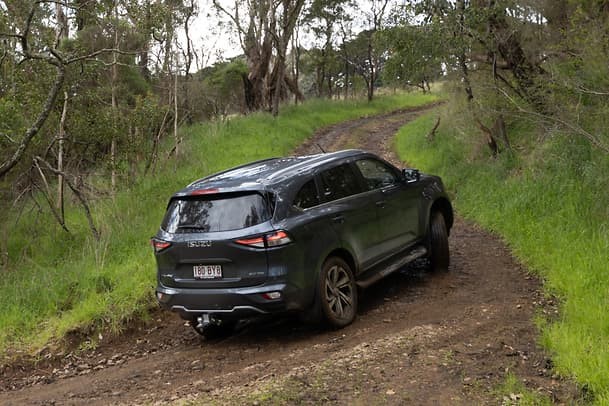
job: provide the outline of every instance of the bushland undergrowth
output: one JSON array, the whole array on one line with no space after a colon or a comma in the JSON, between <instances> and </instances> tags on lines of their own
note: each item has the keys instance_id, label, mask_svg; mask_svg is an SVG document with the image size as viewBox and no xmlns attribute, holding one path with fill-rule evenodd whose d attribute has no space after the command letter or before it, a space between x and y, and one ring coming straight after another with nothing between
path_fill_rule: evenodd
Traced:
<instances>
[{"instance_id":1,"label":"bushland undergrowth","mask_svg":"<svg viewBox=\"0 0 609 406\"><path fill-rule=\"evenodd\" d=\"M515 152L505 152L493 159L478 128L466 120L466 113L451 110L455 106L448 106L441 111L442 123L432 141L426 137L436 121L437 113L425 115L403 127L396 138L396 148L402 159L423 170L441 175L452 194L458 212L463 216L502 236L519 259L542 278L547 292L557 296L561 302L558 320L549 320L539 317L543 345L551 352L558 372L575 378L578 383L593 393L595 401L601 404L609 404L609 208L609 157L575 135L562 132L543 130L513 116L507 127Z\"/></svg>"},{"instance_id":2,"label":"bushland undergrowth","mask_svg":"<svg viewBox=\"0 0 609 406\"><path fill-rule=\"evenodd\" d=\"M161 221L166 203L171 194L198 178L215 171L265 157L286 155L318 128L349 119L432 102L436 96L417 94L402 94L377 98L374 102L313 100L299 106L286 106L281 116L274 118L267 114L259 113L226 121L199 124L181 129L180 156L176 159L165 159L154 173L123 189L113 198L99 197L92 202L93 220L102 233L99 242L91 236L86 219L75 200L66 210L67 233L56 224L51 215L32 203L5 210L0 214L1 236L6 247L4 269L0 269L0 353L12 350L34 351L73 332L78 332L94 346L97 335L92 333L100 328L117 331L135 318L144 317L154 303L155 265L148 238L154 234ZM100 176L90 181L101 190L108 189L108 180ZM159 155L165 158L173 146L168 141Z\"/></svg>"}]
</instances>

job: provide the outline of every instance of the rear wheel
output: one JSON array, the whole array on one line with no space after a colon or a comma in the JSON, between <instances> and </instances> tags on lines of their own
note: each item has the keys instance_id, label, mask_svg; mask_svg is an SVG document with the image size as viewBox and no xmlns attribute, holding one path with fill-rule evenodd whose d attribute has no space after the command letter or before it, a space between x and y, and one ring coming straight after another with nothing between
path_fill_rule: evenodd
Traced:
<instances>
[{"instance_id":1,"label":"rear wheel","mask_svg":"<svg viewBox=\"0 0 609 406\"><path fill-rule=\"evenodd\" d=\"M437 211L432 213L430 223L428 239L428 245L430 252L429 256L430 262L430 267L433 272L447 272L449 267L450 258L449 254L448 235L446 224L443 216L441 212Z\"/></svg>"},{"instance_id":2,"label":"rear wheel","mask_svg":"<svg viewBox=\"0 0 609 406\"><path fill-rule=\"evenodd\" d=\"M331 327L340 328L350 324L354 319L356 314L358 298L353 272L345 261L338 257L330 257L325 261L320 273L317 299L318 299L321 312L325 320Z\"/></svg>"}]
</instances>

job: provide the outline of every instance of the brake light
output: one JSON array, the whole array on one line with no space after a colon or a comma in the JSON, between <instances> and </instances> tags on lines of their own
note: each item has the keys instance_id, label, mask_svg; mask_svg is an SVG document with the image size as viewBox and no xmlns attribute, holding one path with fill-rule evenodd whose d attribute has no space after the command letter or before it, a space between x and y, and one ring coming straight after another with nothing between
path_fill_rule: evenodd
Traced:
<instances>
[{"instance_id":1,"label":"brake light","mask_svg":"<svg viewBox=\"0 0 609 406\"><path fill-rule=\"evenodd\" d=\"M212 189L197 189L190 192L189 194L193 196L203 195L212 194L218 193L219 189L215 188L210 188Z\"/></svg>"},{"instance_id":2,"label":"brake light","mask_svg":"<svg viewBox=\"0 0 609 406\"><path fill-rule=\"evenodd\" d=\"M156 253L157 253L171 246L171 243L166 241L155 239L157 238L152 238L151 240L151 244L155 252Z\"/></svg>"},{"instance_id":3,"label":"brake light","mask_svg":"<svg viewBox=\"0 0 609 406\"><path fill-rule=\"evenodd\" d=\"M235 240L235 242L239 244L257 248L271 247L275 247L287 244L291 242L291 239L285 231L280 230L266 235L249 238Z\"/></svg>"},{"instance_id":4,"label":"brake light","mask_svg":"<svg viewBox=\"0 0 609 406\"><path fill-rule=\"evenodd\" d=\"M260 248L264 248L265 246L265 240L263 236L258 237L243 239L239 239L235 241L237 243L243 245Z\"/></svg>"}]
</instances>

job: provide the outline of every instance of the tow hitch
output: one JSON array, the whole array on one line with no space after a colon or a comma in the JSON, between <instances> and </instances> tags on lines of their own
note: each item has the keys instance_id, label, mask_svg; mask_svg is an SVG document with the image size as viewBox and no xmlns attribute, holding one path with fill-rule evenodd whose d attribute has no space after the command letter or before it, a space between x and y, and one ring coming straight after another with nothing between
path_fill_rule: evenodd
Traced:
<instances>
[{"instance_id":1,"label":"tow hitch","mask_svg":"<svg viewBox=\"0 0 609 406\"><path fill-rule=\"evenodd\" d=\"M222 320L218 319L212 315L205 313L196 318L196 323L197 323L194 327L200 334L204 334L206 329L211 326L219 326L222 324Z\"/></svg>"}]
</instances>

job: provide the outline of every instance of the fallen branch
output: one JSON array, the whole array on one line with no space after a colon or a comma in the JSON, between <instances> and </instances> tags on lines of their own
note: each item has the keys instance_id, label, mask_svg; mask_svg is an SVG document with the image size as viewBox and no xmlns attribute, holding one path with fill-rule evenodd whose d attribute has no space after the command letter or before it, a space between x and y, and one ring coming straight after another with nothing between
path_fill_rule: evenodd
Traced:
<instances>
[{"instance_id":1,"label":"fallen branch","mask_svg":"<svg viewBox=\"0 0 609 406\"><path fill-rule=\"evenodd\" d=\"M435 124L431 130L427 135L426 137L428 141L433 141L434 138L436 134L436 132L440 124L441 118L439 115L438 117Z\"/></svg>"},{"instance_id":2,"label":"fallen branch","mask_svg":"<svg viewBox=\"0 0 609 406\"><path fill-rule=\"evenodd\" d=\"M491 151L493 157L496 158L499 151L498 152L498 147L493 135L492 131L487 127L477 118L476 117L476 121L478 125L478 126L485 136L487 141L487 145L488 145Z\"/></svg>"}]
</instances>

